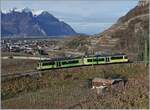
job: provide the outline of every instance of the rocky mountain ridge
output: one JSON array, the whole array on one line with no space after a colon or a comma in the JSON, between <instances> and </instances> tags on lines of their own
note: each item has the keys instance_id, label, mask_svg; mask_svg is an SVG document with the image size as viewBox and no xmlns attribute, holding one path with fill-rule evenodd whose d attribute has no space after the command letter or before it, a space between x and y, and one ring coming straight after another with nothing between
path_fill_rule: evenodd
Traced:
<instances>
[{"instance_id":1,"label":"rocky mountain ridge","mask_svg":"<svg viewBox=\"0 0 150 110\"><path fill-rule=\"evenodd\" d=\"M91 42L95 40L95 44L91 46L94 48L94 51L107 51L117 53L126 53L132 56L134 54L138 58L139 56L143 56L144 53L143 53L145 41L146 40L148 45L149 37L148 39L149 33L149 4L145 4L147 5L138 6L138 5L136 6L132 9L124 16L118 19L118 21L108 29L101 33L96 35L89 38L91 41ZM135 56L134 57L135 59Z\"/></svg>"},{"instance_id":2,"label":"rocky mountain ridge","mask_svg":"<svg viewBox=\"0 0 150 110\"><path fill-rule=\"evenodd\" d=\"M1 33L2 37L9 36L11 37L16 36L51 36L56 36L71 35L75 35L76 33L69 25L62 21L61 21L49 13L45 11L38 15L33 15L33 13L29 10L25 10L25 9L21 11L22 12L13 10L11 12L7 13L5 13L1 12Z\"/></svg>"}]
</instances>

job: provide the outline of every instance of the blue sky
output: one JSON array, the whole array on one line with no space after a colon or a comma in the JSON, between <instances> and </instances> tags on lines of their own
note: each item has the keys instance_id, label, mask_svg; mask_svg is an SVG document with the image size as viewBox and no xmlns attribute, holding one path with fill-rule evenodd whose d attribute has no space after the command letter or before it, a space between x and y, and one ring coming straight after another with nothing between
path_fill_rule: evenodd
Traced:
<instances>
[{"instance_id":1,"label":"blue sky","mask_svg":"<svg viewBox=\"0 0 150 110\"><path fill-rule=\"evenodd\" d=\"M117 21L118 18L124 15L131 9L136 6L136 5L138 2L138 0L1 0L1 7L2 11L7 11L15 7L19 9L25 8L27 7L31 9L36 13L40 12L42 10L47 11L54 15L56 17L72 26L75 31L81 33L92 34L96 34L101 32L106 29L110 26Z\"/></svg>"}]
</instances>

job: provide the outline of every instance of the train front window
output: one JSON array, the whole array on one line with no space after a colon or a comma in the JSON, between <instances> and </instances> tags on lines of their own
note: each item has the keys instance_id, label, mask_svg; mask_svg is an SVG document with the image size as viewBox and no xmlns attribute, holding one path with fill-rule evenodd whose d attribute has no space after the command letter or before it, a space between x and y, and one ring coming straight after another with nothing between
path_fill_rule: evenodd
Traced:
<instances>
[{"instance_id":1,"label":"train front window","mask_svg":"<svg viewBox=\"0 0 150 110\"><path fill-rule=\"evenodd\" d=\"M113 56L115 57L111 57L111 60L123 59L123 56Z\"/></svg>"}]
</instances>

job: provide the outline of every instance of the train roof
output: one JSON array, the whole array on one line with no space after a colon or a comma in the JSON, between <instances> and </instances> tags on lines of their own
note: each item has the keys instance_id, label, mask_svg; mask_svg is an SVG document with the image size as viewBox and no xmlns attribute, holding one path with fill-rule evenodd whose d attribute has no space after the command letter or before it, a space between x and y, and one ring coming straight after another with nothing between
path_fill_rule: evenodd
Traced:
<instances>
[{"instance_id":1,"label":"train roof","mask_svg":"<svg viewBox=\"0 0 150 110\"><path fill-rule=\"evenodd\" d=\"M111 57L116 56L126 56L126 54L122 53L119 53L115 54L105 54L97 55L93 55L96 57L102 57L113 56ZM88 57L92 57L92 55L90 56L86 56Z\"/></svg>"},{"instance_id":2,"label":"train roof","mask_svg":"<svg viewBox=\"0 0 150 110\"><path fill-rule=\"evenodd\" d=\"M78 59L82 58L82 56L80 57L63 57L57 58L53 58L49 60L41 60L42 62L49 61L56 61L65 60ZM39 59L39 61L40 61L40 60Z\"/></svg>"}]
</instances>

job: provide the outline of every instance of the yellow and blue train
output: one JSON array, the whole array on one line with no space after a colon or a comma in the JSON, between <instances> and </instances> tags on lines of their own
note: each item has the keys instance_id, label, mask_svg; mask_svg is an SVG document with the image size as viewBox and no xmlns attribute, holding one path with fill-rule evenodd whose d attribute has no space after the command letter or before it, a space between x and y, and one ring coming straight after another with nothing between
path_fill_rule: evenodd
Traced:
<instances>
[{"instance_id":1,"label":"yellow and blue train","mask_svg":"<svg viewBox=\"0 0 150 110\"><path fill-rule=\"evenodd\" d=\"M37 70L42 70L53 69L58 68L73 67L78 66L93 65L107 64L116 63L124 63L129 61L127 55L123 54L114 54L112 55L99 55L93 56L83 57L67 58L62 58L50 60L47 60L39 61L38 65Z\"/></svg>"}]
</instances>

